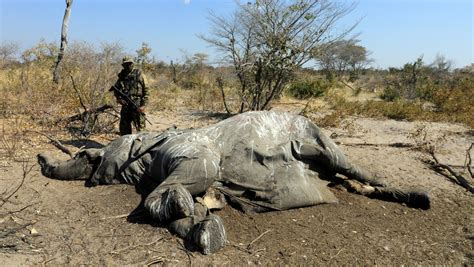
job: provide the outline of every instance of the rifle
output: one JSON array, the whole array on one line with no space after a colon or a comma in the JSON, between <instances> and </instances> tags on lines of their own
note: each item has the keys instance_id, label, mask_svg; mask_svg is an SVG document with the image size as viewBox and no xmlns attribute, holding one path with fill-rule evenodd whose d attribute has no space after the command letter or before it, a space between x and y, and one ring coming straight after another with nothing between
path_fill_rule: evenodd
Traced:
<instances>
[{"instance_id":1,"label":"rifle","mask_svg":"<svg viewBox=\"0 0 474 267\"><path fill-rule=\"evenodd\" d=\"M130 97L123 92L114 85L113 84L109 91L116 91L114 92L118 93L119 97L127 103L127 105L129 105L135 109L141 116L143 116L146 121L151 125L153 124L147 119L147 118L145 113L140 111L139 112L139 108L133 101Z\"/></svg>"}]
</instances>

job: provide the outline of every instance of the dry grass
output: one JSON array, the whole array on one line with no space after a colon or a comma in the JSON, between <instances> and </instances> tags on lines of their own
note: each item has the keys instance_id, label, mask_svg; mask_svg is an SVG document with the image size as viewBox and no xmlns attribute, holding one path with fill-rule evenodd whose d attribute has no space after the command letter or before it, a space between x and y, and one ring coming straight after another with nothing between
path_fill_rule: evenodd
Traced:
<instances>
[{"instance_id":1,"label":"dry grass","mask_svg":"<svg viewBox=\"0 0 474 267\"><path fill-rule=\"evenodd\" d=\"M52 83L52 68L55 59L51 55L32 50L36 56L23 62L0 69L0 118L11 119L21 116L30 126L43 131L64 130L65 125L58 123L62 119L89 109L98 107L105 104L115 104L112 94L107 91L115 81L120 65L116 63L121 51L116 51L108 56L103 53L98 53L92 46L83 43L70 46L68 55L64 60L61 75L62 79L59 84ZM474 79L467 75L461 76L446 84L451 87L433 89L433 103L437 109L427 109L422 102L400 100L392 102L379 101L376 93L371 93L380 82L375 82L360 93L355 95L353 91L345 86L324 92L325 96L316 100L311 100L307 106L303 108L302 113L313 118L320 126L336 126L347 116L354 115L401 120L418 120L460 122L474 128L474 106L471 102L474 97ZM150 87L150 101L147 112L162 111L175 111L182 109L220 113L225 113L222 92L216 82L217 77L226 77L222 86L229 110L234 113L238 111L241 103L237 89L238 84L232 74L223 70L204 68L182 75L179 83L175 84L168 69L148 69L144 72L148 78ZM295 105L289 104L298 100L282 98L277 102L286 103L283 110L293 110ZM309 80L319 76L313 73L307 73L302 78ZM4 140L4 146L9 150L15 150L12 143ZM376 73L371 76L378 77Z\"/></svg>"},{"instance_id":2,"label":"dry grass","mask_svg":"<svg viewBox=\"0 0 474 267\"><path fill-rule=\"evenodd\" d=\"M332 112L325 116L314 119L317 125L334 127L339 125L342 120L348 116L355 115L384 119L383 118L412 121L420 120L442 122L446 122L463 123L472 128L474 127L474 108L469 102L469 98L448 98L444 105L451 107L457 107L450 110L432 110L426 107L423 102L412 102L402 100L391 102L377 100L357 101L350 101L342 94L333 91L326 95L324 99L328 104ZM311 108L306 112L316 112L321 110L321 106Z\"/></svg>"}]
</instances>

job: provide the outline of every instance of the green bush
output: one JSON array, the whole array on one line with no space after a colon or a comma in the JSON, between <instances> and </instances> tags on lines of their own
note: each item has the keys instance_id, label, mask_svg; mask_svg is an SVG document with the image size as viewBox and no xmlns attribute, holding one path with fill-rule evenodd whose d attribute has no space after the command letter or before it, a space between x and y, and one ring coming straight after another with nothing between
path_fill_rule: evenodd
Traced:
<instances>
[{"instance_id":1,"label":"green bush","mask_svg":"<svg viewBox=\"0 0 474 267\"><path fill-rule=\"evenodd\" d=\"M400 98L401 94L400 95L400 90L396 90L398 89L392 86L387 86L384 90L380 96L380 98L386 101L394 101Z\"/></svg>"},{"instance_id":2,"label":"green bush","mask_svg":"<svg viewBox=\"0 0 474 267\"><path fill-rule=\"evenodd\" d=\"M320 97L332 87L333 83L325 79L317 79L315 80L306 80L296 81L290 84L288 92L292 96L299 99L305 99L313 97Z\"/></svg>"}]
</instances>

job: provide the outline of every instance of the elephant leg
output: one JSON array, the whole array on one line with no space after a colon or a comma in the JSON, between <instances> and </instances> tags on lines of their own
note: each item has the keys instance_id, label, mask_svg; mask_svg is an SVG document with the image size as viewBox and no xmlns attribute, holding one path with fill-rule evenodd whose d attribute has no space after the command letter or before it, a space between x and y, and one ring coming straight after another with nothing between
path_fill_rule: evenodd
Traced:
<instances>
[{"instance_id":1,"label":"elephant leg","mask_svg":"<svg viewBox=\"0 0 474 267\"><path fill-rule=\"evenodd\" d=\"M379 178L365 170L365 169L360 168L360 167L347 162L346 164L340 166L335 170L339 173L351 179L357 180L357 181L368 184L372 186L378 186L382 187L386 186L386 183Z\"/></svg>"},{"instance_id":2,"label":"elephant leg","mask_svg":"<svg viewBox=\"0 0 474 267\"><path fill-rule=\"evenodd\" d=\"M293 141L292 146L297 158L310 161L317 166L324 166L327 170L344 175L349 178L374 186L386 186L379 178L363 169L353 164L351 164L338 148L333 143L326 142L324 147L320 145L299 142Z\"/></svg>"},{"instance_id":3,"label":"elephant leg","mask_svg":"<svg viewBox=\"0 0 474 267\"><path fill-rule=\"evenodd\" d=\"M153 219L155 219L162 223L184 218L194 215L194 202L191 194L180 183L168 186L159 186L147 196L144 203L145 207L149 212Z\"/></svg>"},{"instance_id":4,"label":"elephant leg","mask_svg":"<svg viewBox=\"0 0 474 267\"><path fill-rule=\"evenodd\" d=\"M404 190L392 187L382 187L374 186L376 187L369 186L353 180L346 180L343 185L345 187L350 191L372 198L406 204L409 207L424 209L425 210L430 208L430 199L428 193L414 190Z\"/></svg>"},{"instance_id":5,"label":"elephant leg","mask_svg":"<svg viewBox=\"0 0 474 267\"><path fill-rule=\"evenodd\" d=\"M194 203L192 197L205 192L218 176L219 169L218 160L202 155L204 157L188 159L183 159L171 173L165 178L163 182L150 193L146 198L144 204L147 209L153 218L161 222L165 222L186 217L193 215Z\"/></svg>"},{"instance_id":6,"label":"elephant leg","mask_svg":"<svg viewBox=\"0 0 474 267\"><path fill-rule=\"evenodd\" d=\"M193 197L206 191L217 178L219 169L216 159L204 155L199 158L187 159L183 160L179 164L162 183L147 196L144 203L145 207L153 218L168 225L170 231L187 240L192 246L205 254L213 253L223 247L226 242L226 235L222 221L217 215L209 214L208 208L201 203L195 203Z\"/></svg>"},{"instance_id":7,"label":"elephant leg","mask_svg":"<svg viewBox=\"0 0 474 267\"><path fill-rule=\"evenodd\" d=\"M209 214L207 207L200 203L194 203L191 194L183 186L178 184L156 189L149 195L145 201L145 206L153 217L159 221L167 224L170 231L185 239L188 246L192 248L200 251L204 254L210 254L215 252L224 247L227 241L225 229L222 220L217 215Z\"/></svg>"},{"instance_id":8,"label":"elephant leg","mask_svg":"<svg viewBox=\"0 0 474 267\"><path fill-rule=\"evenodd\" d=\"M47 177L60 180L84 180L89 179L92 173L93 169L93 164L89 162L88 158L85 154L81 154L74 158L66 161L59 161L46 154L42 153L37 156L38 162L41 168L42 174Z\"/></svg>"}]
</instances>

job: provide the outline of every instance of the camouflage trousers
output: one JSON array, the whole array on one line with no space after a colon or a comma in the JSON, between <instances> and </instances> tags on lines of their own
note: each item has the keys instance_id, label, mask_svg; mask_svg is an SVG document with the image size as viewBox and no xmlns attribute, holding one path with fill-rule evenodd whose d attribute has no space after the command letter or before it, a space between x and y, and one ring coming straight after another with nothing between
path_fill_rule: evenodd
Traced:
<instances>
[{"instance_id":1,"label":"camouflage trousers","mask_svg":"<svg viewBox=\"0 0 474 267\"><path fill-rule=\"evenodd\" d=\"M140 113L135 110L126 106L122 106L122 108L120 114L120 120L119 127L120 135L132 134L132 123L135 128L137 132L138 132L142 131L146 129L145 118L139 114Z\"/></svg>"}]
</instances>

